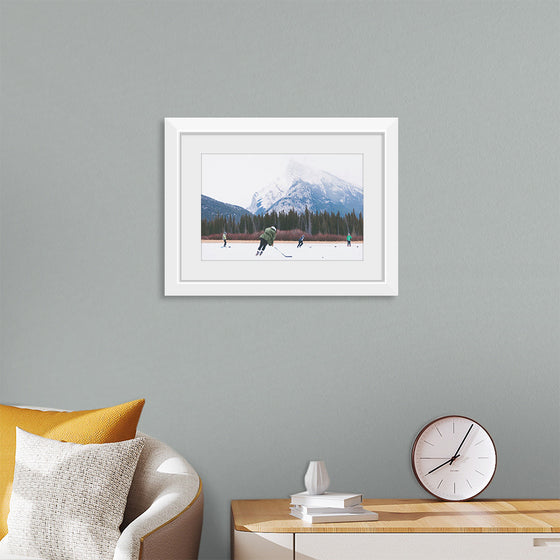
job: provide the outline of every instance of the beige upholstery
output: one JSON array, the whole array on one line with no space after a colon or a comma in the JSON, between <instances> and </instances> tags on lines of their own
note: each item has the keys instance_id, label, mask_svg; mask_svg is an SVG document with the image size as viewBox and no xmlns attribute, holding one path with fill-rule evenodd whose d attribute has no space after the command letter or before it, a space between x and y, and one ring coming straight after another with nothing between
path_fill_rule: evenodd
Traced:
<instances>
[{"instance_id":1,"label":"beige upholstery","mask_svg":"<svg viewBox=\"0 0 560 560\"><path fill-rule=\"evenodd\" d=\"M198 557L203 515L203 495L201 481L193 467L181 456L170 447L154 438L138 432L137 436L146 437L145 445L140 457L129 495L123 523L121 527L122 533L118 541L113 560L194 560ZM11 556L2 550L2 541L0 541L0 560L31 560L16 556Z\"/></svg>"},{"instance_id":2,"label":"beige upholstery","mask_svg":"<svg viewBox=\"0 0 560 560\"><path fill-rule=\"evenodd\" d=\"M144 434L136 434L147 438L133 479L121 532L113 560L190 560L198 557L203 511L203 497L201 481L193 468L186 460L165 444Z\"/></svg>"}]
</instances>

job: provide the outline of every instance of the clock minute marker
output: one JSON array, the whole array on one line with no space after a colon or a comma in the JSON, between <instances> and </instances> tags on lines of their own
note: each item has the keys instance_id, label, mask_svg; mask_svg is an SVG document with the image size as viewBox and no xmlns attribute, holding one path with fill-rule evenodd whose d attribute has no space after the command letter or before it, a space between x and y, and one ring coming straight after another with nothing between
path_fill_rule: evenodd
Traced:
<instances>
[{"instance_id":1,"label":"clock minute marker","mask_svg":"<svg viewBox=\"0 0 560 560\"><path fill-rule=\"evenodd\" d=\"M470 488L472 489L472 486L468 479L466 479L466 481Z\"/></svg>"},{"instance_id":2,"label":"clock minute marker","mask_svg":"<svg viewBox=\"0 0 560 560\"><path fill-rule=\"evenodd\" d=\"M484 473L480 472L479 470L475 469L475 472L479 473L480 475L485 476Z\"/></svg>"},{"instance_id":3,"label":"clock minute marker","mask_svg":"<svg viewBox=\"0 0 560 560\"><path fill-rule=\"evenodd\" d=\"M485 441L484 439L482 440L481 440L475 444L473 445L477 446Z\"/></svg>"},{"instance_id":4,"label":"clock minute marker","mask_svg":"<svg viewBox=\"0 0 560 560\"><path fill-rule=\"evenodd\" d=\"M435 427L437 431L440 436L440 437L444 438L443 437L438 427L437 426Z\"/></svg>"},{"instance_id":5,"label":"clock minute marker","mask_svg":"<svg viewBox=\"0 0 560 560\"><path fill-rule=\"evenodd\" d=\"M437 487L438 490L443 482L443 479L442 478Z\"/></svg>"},{"instance_id":6,"label":"clock minute marker","mask_svg":"<svg viewBox=\"0 0 560 560\"><path fill-rule=\"evenodd\" d=\"M434 446L434 444L426 440L423 440L424 442L432 446Z\"/></svg>"}]
</instances>

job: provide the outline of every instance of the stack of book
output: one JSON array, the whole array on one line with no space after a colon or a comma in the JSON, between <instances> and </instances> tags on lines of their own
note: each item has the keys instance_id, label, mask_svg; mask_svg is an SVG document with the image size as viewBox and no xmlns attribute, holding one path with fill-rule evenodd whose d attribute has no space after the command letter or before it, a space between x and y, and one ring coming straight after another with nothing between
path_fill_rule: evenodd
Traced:
<instances>
[{"instance_id":1,"label":"stack of book","mask_svg":"<svg viewBox=\"0 0 560 560\"><path fill-rule=\"evenodd\" d=\"M362 495L360 494L333 492L327 492L317 495L311 495L307 492L301 492L291 496L291 502L290 509L291 515L310 523L345 522L368 521L374 521L378 519L378 513L367 511L362 505Z\"/></svg>"}]
</instances>

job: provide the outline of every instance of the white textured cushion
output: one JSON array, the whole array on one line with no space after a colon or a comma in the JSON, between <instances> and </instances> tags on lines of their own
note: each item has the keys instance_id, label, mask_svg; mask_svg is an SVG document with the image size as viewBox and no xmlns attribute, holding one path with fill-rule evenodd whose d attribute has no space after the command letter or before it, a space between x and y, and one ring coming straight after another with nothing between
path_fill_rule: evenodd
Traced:
<instances>
[{"instance_id":1,"label":"white textured cushion","mask_svg":"<svg viewBox=\"0 0 560 560\"><path fill-rule=\"evenodd\" d=\"M112 560L120 533L119 528L123 518L127 497L138 460L144 444L141 438L114 443L85 445L55 441L28 433L18 428L13 488L8 519L8 533L3 542L9 554L45 558L52 560Z\"/></svg>"},{"instance_id":2,"label":"white textured cushion","mask_svg":"<svg viewBox=\"0 0 560 560\"><path fill-rule=\"evenodd\" d=\"M4 554L0 552L0 560L44 560L44 559L18 555Z\"/></svg>"},{"instance_id":3,"label":"white textured cushion","mask_svg":"<svg viewBox=\"0 0 560 560\"><path fill-rule=\"evenodd\" d=\"M33 557L24 556L18 555L4 554L0 552L0 560L44 560L44 559Z\"/></svg>"}]
</instances>

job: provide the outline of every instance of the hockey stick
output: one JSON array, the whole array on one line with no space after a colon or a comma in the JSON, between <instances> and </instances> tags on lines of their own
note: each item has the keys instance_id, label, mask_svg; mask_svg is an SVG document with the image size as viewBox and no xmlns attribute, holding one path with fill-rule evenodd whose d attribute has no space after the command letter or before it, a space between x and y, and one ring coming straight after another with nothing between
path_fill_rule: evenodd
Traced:
<instances>
[{"instance_id":1,"label":"hockey stick","mask_svg":"<svg viewBox=\"0 0 560 560\"><path fill-rule=\"evenodd\" d=\"M273 248L275 249L281 254L285 257L288 258L292 258L292 256L291 255L287 255L280 251L276 246L272 245Z\"/></svg>"}]
</instances>

